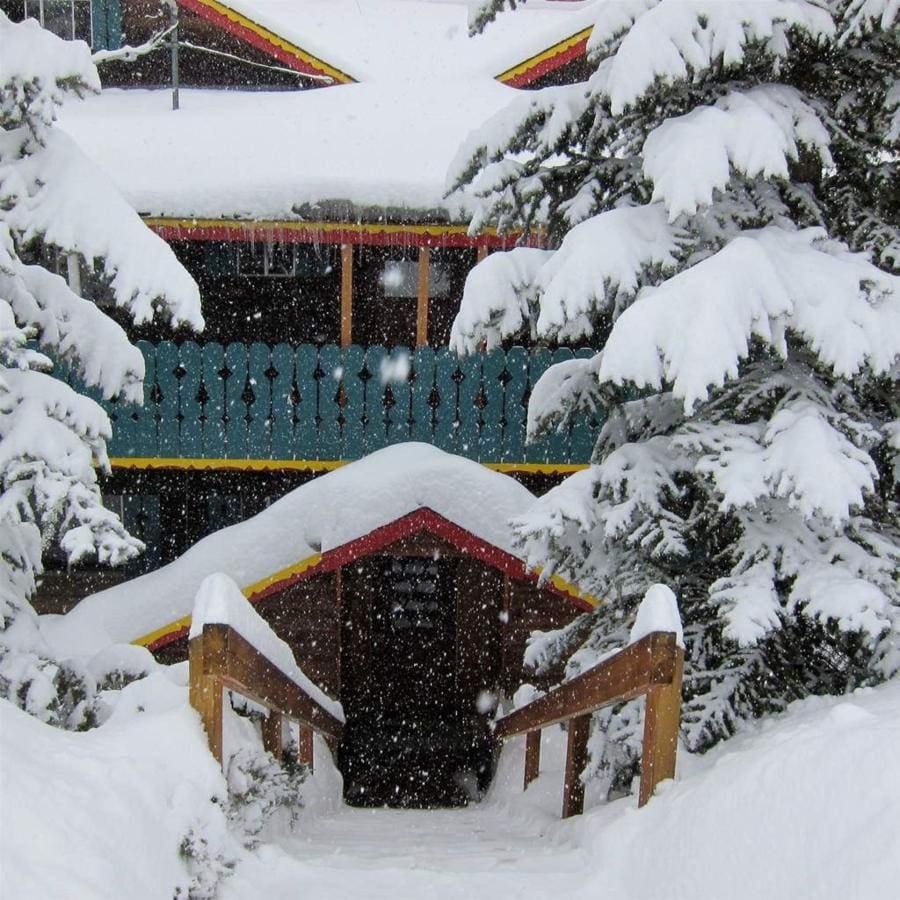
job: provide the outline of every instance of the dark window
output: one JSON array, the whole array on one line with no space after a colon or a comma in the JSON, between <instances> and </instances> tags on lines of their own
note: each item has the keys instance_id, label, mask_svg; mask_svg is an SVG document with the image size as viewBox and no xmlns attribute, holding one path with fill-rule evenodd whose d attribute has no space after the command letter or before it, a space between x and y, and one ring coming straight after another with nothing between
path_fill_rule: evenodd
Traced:
<instances>
[{"instance_id":1,"label":"dark window","mask_svg":"<svg viewBox=\"0 0 900 900\"><path fill-rule=\"evenodd\" d=\"M24 0L25 17L37 19L42 26L60 37L68 40L79 39L92 44L92 21L91 0Z\"/></svg>"}]
</instances>

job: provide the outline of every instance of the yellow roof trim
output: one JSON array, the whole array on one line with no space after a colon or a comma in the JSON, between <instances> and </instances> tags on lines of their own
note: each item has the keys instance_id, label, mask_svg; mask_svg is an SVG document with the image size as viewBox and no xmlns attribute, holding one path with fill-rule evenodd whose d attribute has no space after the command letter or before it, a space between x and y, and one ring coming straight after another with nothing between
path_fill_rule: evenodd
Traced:
<instances>
[{"instance_id":1,"label":"yellow roof trim","mask_svg":"<svg viewBox=\"0 0 900 900\"><path fill-rule=\"evenodd\" d=\"M290 578L318 565L322 559L322 555L318 553L304 559L297 563L282 569L266 577L243 589L244 595L249 599L273 585Z\"/></svg>"},{"instance_id":2,"label":"yellow roof trim","mask_svg":"<svg viewBox=\"0 0 900 900\"><path fill-rule=\"evenodd\" d=\"M322 558L321 554L315 554L297 563L280 570L242 589L244 596L250 599L270 586L298 574L302 574L306 570L319 564ZM132 641L134 645L149 646L165 636L190 627L193 618L188 615L159 628Z\"/></svg>"},{"instance_id":3,"label":"yellow roof trim","mask_svg":"<svg viewBox=\"0 0 900 900\"><path fill-rule=\"evenodd\" d=\"M590 37L594 26L590 26L563 40L496 76L496 80L504 83L515 80L519 76L525 74L545 61L558 55Z\"/></svg>"},{"instance_id":4,"label":"yellow roof trim","mask_svg":"<svg viewBox=\"0 0 900 900\"><path fill-rule=\"evenodd\" d=\"M334 230L355 233L415 233L438 237L448 234L468 234L468 224L434 223L421 224L411 223L376 223L329 221L267 220L246 220L230 218L220 219L146 216L142 219L148 227L164 228L168 227L205 229L218 228L240 232L249 229L253 231L280 230L285 231L312 232ZM486 227L479 233L490 236L499 236L495 227Z\"/></svg>"}]
</instances>

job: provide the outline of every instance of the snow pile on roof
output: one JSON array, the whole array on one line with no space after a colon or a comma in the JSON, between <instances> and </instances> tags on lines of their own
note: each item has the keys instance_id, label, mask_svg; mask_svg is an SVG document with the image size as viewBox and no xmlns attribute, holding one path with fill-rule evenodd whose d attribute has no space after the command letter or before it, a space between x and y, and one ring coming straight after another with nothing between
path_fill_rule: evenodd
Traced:
<instances>
[{"instance_id":1,"label":"snow pile on roof","mask_svg":"<svg viewBox=\"0 0 900 900\"><path fill-rule=\"evenodd\" d=\"M217 572L228 574L242 589L301 561L353 541L416 510L426 507L490 544L515 556L508 520L523 513L534 501L534 496L514 479L426 444L408 443L391 446L300 486L251 519L207 536L170 565L84 599L72 612L58 619L46 618L45 631L62 654L93 654L107 644L132 641L190 614L199 585L207 575Z\"/></svg>"},{"instance_id":2,"label":"snow pile on roof","mask_svg":"<svg viewBox=\"0 0 900 900\"><path fill-rule=\"evenodd\" d=\"M293 653L288 645L278 637L269 625L254 609L232 578L221 573L214 573L206 577L201 584L196 596L189 635L191 639L201 635L206 624L227 625L239 634L261 654L299 686L321 706L343 723L344 719L341 705L328 697L308 678L296 664Z\"/></svg>"},{"instance_id":3,"label":"snow pile on roof","mask_svg":"<svg viewBox=\"0 0 900 900\"><path fill-rule=\"evenodd\" d=\"M458 143L510 100L513 90L493 81L434 83L413 79L388 87L375 84L344 85L313 91L248 92L180 89L180 110L173 112L167 90L111 90L64 108L59 122L142 215L192 218L300 219L294 208L308 204L351 204L356 207L399 208L442 212L457 221L467 220L462 198L444 200L446 173Z\"/></svg>"},{"instance_id":4,"label":"snow pile on roof","mask_svg":"<svg viewBox=\"0 0 900 900\"><path fill-rule=\"evenodd\" d=\"M186 218L299 219L296 207L353 205L361 218L374 219L370 206L443 214L458 222L468 222L470 211L462 194L445 200L446 174L459 142L512 100L516 92L493 79L505 70L587 27L596 13L595 3L537 3L514 15L504 16L484 34L470 39L467 33L467 4L393 0L238 0L228 4L236 11L357 78L361 83L303 91L181 90L180 110L173 112L168 90L108 90L84 103L69 103L60 122L142 215ZM346 210L329 218L347 218Z\"/></svg>"}]
</instances>

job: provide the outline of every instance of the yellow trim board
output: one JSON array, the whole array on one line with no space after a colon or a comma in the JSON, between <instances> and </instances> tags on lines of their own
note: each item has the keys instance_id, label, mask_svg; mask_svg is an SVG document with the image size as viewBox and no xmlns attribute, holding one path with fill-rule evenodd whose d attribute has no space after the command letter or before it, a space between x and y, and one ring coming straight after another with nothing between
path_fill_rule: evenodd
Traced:
<instances>
[{"instance_id":1,"label":"yellow trim board","mask_svg":"<svg viewBox=\"0 0 900 900\"><path fill-rule=\"evenodd\" d=\"M126 469L150 469L234 470L247 471L293 470L327 472L348 465L355 460L301 460L208 458L112 457L109 462L113 468ZM571 474L589 468L587 464L508 462L481 462L484 467L505 474L516 472L528 474Z\"/></svg>"},{"instance_id":2,"label":"yellow trim board","mask_svg":"<svg viewBox=\"0 0 900 900\"><path fill-rule=\"evenodd\" d=\"M293 576L301 574L310 568L317 566L322 560L322 554L314 554L297 563L280 570L244 588L242 592L249 599L272 585L285 580Z\"/></svg>"},{"instance_id":3,"label":"yellow trim board","mask_svg":"<svg viewBox=\"0 0 900 900\"><path fill-rule=\"evenodd\" d=\"M130 469L167 469L224 470L233 469L245 471L294 470L316 471L325 472L334 470L348 464L352 460L284 460L250 459L196 458L168 458L112 457L109 462L113 468Z\"/></svg>"}]
</instances>

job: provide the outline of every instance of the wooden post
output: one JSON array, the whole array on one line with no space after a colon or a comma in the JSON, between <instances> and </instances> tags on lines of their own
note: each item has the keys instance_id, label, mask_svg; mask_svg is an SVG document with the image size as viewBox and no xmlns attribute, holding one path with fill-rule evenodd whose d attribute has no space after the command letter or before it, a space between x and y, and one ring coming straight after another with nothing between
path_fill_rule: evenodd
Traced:
<instances>
[{"instance_id":1,"label":"wooden post","mask_svg":"<svg viewBox=\"0 0 900 900\"><path fill-rule=\"evenodd\" d=\"M270 709L267 717L262 724L262 736L264 749L273 755L277 760L281 760L283 755L283 719L281 713L274 710Z\"/></svg>"},{"instance_id":2,"label":"wooden post","mask_svg":"<svg viewBox=\"0 0 900 900\"><path fill-rule=\"evenodd\" d=\"M207 734L210 751L221 765L223 758L223 735L222 728L223 706L223 684L222 677L226 669L226 650L227 626L206 624L201 635L190 641L189 650L189 699L191 704L199 713Z\"/></svg>"},{"instance_id":3,"label":"wooden post","mask_svg":"<svg viewBox=\"0 0 900 900\"><path fill-rule=\"evenodd\" d=\"M301 723L299 727L298 752L298 761L302 764L308 765L311 772L314 767L314 750L313 737L314 733L312 728Z\"/></svg>"},{"instance_id":4,"label":"wooden post","mask_svg":"<svg viewBox=\"0 0 900 900\"><path fill-rule=\"evenodd\" d=\"M352 343L352 309L353 287L353 246L349 244L341 244L341 327L340 339L342 347L349 347Z\"/></svg>"},{"instance_id":5,"label":"wooden post","mask_svg":"<svg viewBox=\"0 0 900 900\"><path fill-rule=\"evenodd\" d=\"M524 788L527 789L530 783L538 777L540 768L541 738L542 731L540 729L526 733L526 746L524 776Z\"/></svg>"},{"instance_id":6,"label":"wooden post","mask_svg":"<svg viewBox=\"0 0 900 900\"><path fill-rule=\"evenodd\" d=\"M429 281L430 275L430 247L421 247L419 251L418 270L417 312L416 347L426 346L428 342L428 311L430 287Z\"/></svg>"},{"instance_id":7,"label":"wooden post","mask_svg":"<svg viewBox=\"0 0 900 900\"><path fill-rule=\"evenodd\" d=\"M659 782L674 777L680 714L684 651L674 646L674 635L672 635L672 644L666 651L675 654L674 672L671 683L650 688L646 699L642 754L642 762L639 798L639 807L647 803Z\"/></svg>"},{"instance_id":8,"label":"wooden post","mask_svg":"<svg viewBox=\"0 0 900 900\"><path fill-rule=\"evenodd\" d=\"M488 248L486 244L481 244L477 246L476 264L481 262L488 257Z\"/></svg>"},{"instance_id":9,"label":"wooden post","mask_svg":"<svg viewBox=\"0 0 900 900\"><path fill-rule=\"evenodd\" d=\"M584 803L584 786L580 777L587 762L587 745L590 728L591 713L585 713L569 720L562 817L566 818L583 813Z\"/></svg>"}]
</instances>

